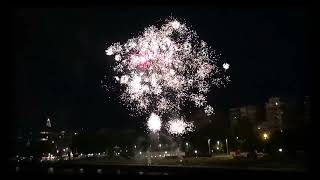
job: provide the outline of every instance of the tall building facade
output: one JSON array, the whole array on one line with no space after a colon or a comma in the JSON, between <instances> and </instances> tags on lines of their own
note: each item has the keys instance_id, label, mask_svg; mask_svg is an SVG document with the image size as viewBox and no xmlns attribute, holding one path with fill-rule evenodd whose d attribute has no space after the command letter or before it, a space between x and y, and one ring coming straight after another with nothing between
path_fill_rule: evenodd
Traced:
<instances>
[{"instance_id":1,"label":"tall building facade","mask_svg":"<svg viewBox=\"0 0 320 180\"><path fill-rule=\"evenodd\" d=\"M263 109L256 105L248 105L240 108L240 118L243 119L247 119L251 124L255 126L260 122L264 120L264 114Z\"/></svg>"},{"instance_id":2,"label":"tall building facade","mask_svg":"<svg viewBox=\"0 0 320 180\"><path fill-rule=\"evenodd\" d=\"M265 103L266 120L263 124L262 122L262 127L271 130L281 130L283 127L283 119L285 103L278 97L273 97L269 98L268 102Z\"/></svg>"},{"instance_id":3,"label":"tall building facade","mask_svg":"<svg viewBox=\"0 0 320 180\"><path fill-rule=\"evenodd\" d=\"M229 109L229 116L230 126L232 130L239 122L241 116L240 109L241 108L233 108Z\"/></svg>"},{"instance_id":4,"label":"tall building facade","mask_svg":"<svg viewBox=\"0 0 320 180\"><path fill-rule=\"evenodd\" d=\"M264 110L260 106L252 105L247 105L245 106L240 107L236 108L233 108L229 109L229 115L230 127L233 133L235 129L235 128L241 121L245 121L249 122L252 126L253 129L257 129L255 128L265 119L264 116Z\"/></svg>"},{"instance_id":5,"label":"tall building facade","mask_svg":"<svg viewBox=\"0 0 320 180\"><path fill-rule=\"evenodd\" d=\"M304 101L304 120L306 124L310 124L311 114L311 100L309 96L305 96Z\"/></svg>"}]
</instances>

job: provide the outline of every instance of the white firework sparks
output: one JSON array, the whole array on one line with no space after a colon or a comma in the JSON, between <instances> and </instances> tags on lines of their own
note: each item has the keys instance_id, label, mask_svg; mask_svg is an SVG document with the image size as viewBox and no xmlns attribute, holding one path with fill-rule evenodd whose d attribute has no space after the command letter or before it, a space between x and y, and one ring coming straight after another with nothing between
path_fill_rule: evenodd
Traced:
<instances>
[{"instance_id":1,"label":"white firework sparks","mask_svg":"<svg viewBox=\"0 0 320 180\"><path fill-rule=\"evenodd\" d=\"M225 70L229 69L229 64L228 63L224 63L223 66L223 67Z\"/></svg>"},{"instance_id":2,"label":"white firework sparks","mask_svg":"<svg viewBox=\"0 0 320 180\"><path fill-rule=\"evenodd\" d=\"M159 131L160 131L161 127L161 120L159 116L153 113L152 112L147 122L148 128L151 131L155 133Z\"/></svg>"},{"instance_id":3,"label":"white firework sparks","mask_svg":"<svg viewBox=\"0 0 320 180\"><path fill-rule=\"evenodd\" d=\"M206 111L204 112L208 115L206 116L210 116L210 115L214 114L214 110L212 106L208 105L207 105L204 110Z\"/></svg>"},{"instance_id":4,"label":"white firework sparks","mask_svg":"<svg viewBox=\"0 0 320 180\"><path fill-rule=\"evenodd\" d=\"M205 41L199 40L197 34L191 30L184 24L175 19L166 20L166 23L159 28L153 26L147 27L140 36L129 39L125 44L116 43L112 45L106 50L106 55L114 55L114 65L113 69L115 74L116 83L122 84L120 100L125 104L130 104L130 110L137 114L151 114L149 120L156 116L160 119L164 113L179 113L185 106L186 102L193 102L196 107L206 107L205 111L207 115L211 115L213 111L207 103L207 94L212 86L219 86L229 81L229 77L223 79L220 73L221 67L217 66L217 58L212 52ZM223 67L226 71L230 66L225 63Z\"/></svg>"},{"instance_id":5,"label":"white firework sparks","mask_svg":"<svg viewBox=\"0 0 320 180\"><path fill-rule=\"evenodd\" d=\"M166 127L169 133L173 135L182 135L188 132L194 131L193 130L193 123L191 122L185 122L182 117L181 119L175 119L168 121Z\"/></svg>"}]
</instances>

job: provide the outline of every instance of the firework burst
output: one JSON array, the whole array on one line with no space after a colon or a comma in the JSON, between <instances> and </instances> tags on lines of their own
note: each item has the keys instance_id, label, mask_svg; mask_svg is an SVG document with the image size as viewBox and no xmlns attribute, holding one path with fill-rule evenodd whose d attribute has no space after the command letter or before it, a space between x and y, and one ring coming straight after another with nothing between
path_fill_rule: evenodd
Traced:
<instances>
[{"instance_id":1,"label":"firework burst","mask_svg":"<svg viewBox=\"0 0 320 180\"><path fill-rule=\"evenodd\" d=\"M148 119L147 124L149 131L153 132L154 133L158 132L159 130L160 132L161 126L161 120L159 116L153 113L151 113L150 117Z\"/></svg>"},{"instance_id":2,"label":"firework burst","mask_svg":"<svg viewBox=\"0 0 320 180\"><path fill-rule=\"evenodd\" d=\"M161 122L161 117L164 113L179 114L185 106L186 102L193 102L196 107L204 107L204 111L208 116L213 114L213 108L207 104L207 94L212 86L220 86L229 81L229 77L221 76L229 67L229 64L224 64L223 69L218 66L218 56L213 54L207 43L199 39L198 35L184 24L175 19L167 19L161 27L151 26L146 28L142 34L129 40L125 44L115 43L106 49L106 54L110 56L114 56L114 63L113 70L115 74L114 78L114 82L121 85L121 90L120 101L137 115L145 114L150 115L147 123L150 130L155 131L160 130ZM183 124L189 124L181 120L168 121L169 125L169 132L176 134L184 133L181 128L188 128ZM113 84L109 84L106 88L113 88Z\"/></svg>"},{"instance_id":3,"label":"firework burst","mask_svg":"<svg viewBox=\"0 0 320 180\"><path fill-rule=\"evenodd\" d=\"M175 119L169 120L167 124L166 123L166 128L169 133L173 135L182 135L192 131L194 126L192 122L187 122L182 118L178 119Z\"/></svg>"}]
</instances>

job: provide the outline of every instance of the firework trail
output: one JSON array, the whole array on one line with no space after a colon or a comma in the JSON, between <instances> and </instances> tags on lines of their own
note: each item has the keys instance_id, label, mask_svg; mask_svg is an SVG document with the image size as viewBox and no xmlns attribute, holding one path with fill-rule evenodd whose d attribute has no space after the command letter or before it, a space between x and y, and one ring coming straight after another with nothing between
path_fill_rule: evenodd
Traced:
<instances>
[{"instance_id":1,"label":"firework trail","mask_svg":"<svg viewBox=\"0 0 320 180\"><path fill-rule=\"evenodd\" d=\"M198 35L184 24L175 19L166 19L164 24L160 27L152 26L146 28L142 34L129 40L125 44L115 43L107 48L106 53L109 56L114 56L113 72L115 73L114 80L111 84L105 85L108 89L113 88L113 84L120 84L121 89L120 101L125 105L136 115L149 115L147 123L149 130L153 132L160 131L162 124L172 134L176 134L180 135L192 130L192 122L185 122L183 118L178 119L168 118L167 123L163 123L161 117L165 114L179 115L182 109L186 107L186 103L192 102L196 107L200 108L204 107L204 112L209 116L214 113L213 108L207 104L207 94L212 86L220 87L225 85L229 80L229 76L224 77L223 73L229 68L229 64L224 63L222 68L218 66L218 56L213 54L213 52L206 42L199 40Z\"/></svg>"}]
</instances>

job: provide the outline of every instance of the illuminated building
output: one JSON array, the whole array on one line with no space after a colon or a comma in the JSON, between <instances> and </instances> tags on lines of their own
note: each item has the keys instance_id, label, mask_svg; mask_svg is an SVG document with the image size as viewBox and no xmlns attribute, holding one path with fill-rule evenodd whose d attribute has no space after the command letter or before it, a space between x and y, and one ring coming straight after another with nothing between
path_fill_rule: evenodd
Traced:
<instances>
[{"instance_id":1,"label":"illuminated building","mask_svg":"<svg viewBox=\"0 0 320 180\"><path fill-rule=\"evenodd\" d=\"M46 122L46 126L49 128L51 128L51 122L49 118L48 118Z\"/></svg>"}]
</instances>

